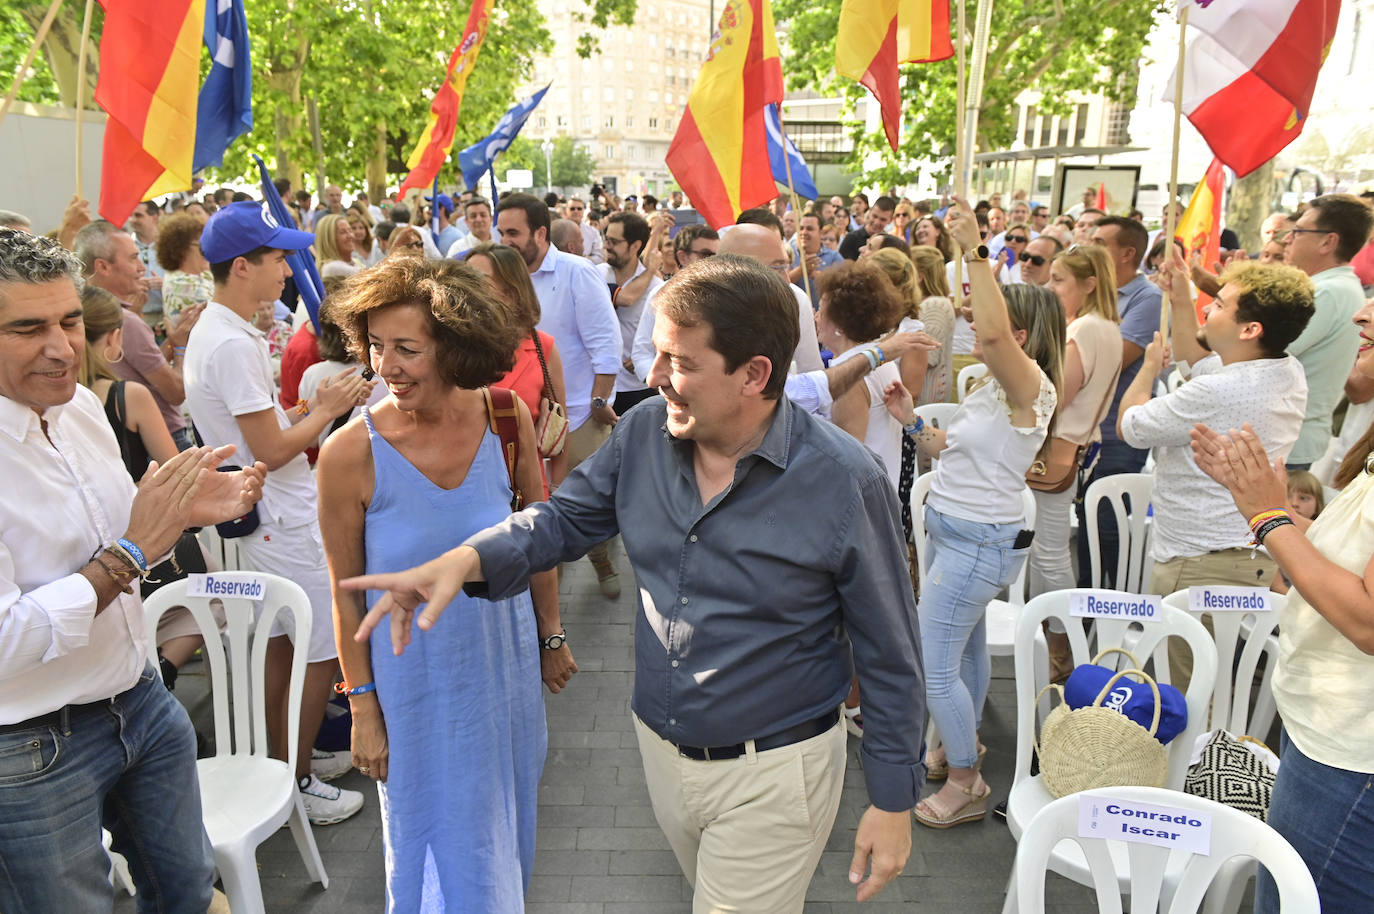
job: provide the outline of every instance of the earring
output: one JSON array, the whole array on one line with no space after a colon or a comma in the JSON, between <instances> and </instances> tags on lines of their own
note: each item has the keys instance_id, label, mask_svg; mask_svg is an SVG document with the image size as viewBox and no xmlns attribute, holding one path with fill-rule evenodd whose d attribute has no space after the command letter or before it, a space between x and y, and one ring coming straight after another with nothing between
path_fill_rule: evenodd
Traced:
<instances>
[{"instance_id":1,"label":"earring","mask_svg":"<svg viewBox=\"0 0 1374 914\"><path fill-rule=\"evenodd\" d=\"M110 347L107 345L102 353L103 356L108 364L116 364L122 361L124 357L124 352L122 346L118 347L116 351L118 354L113 357L110 356L109 351Z\"/></svg>"}]
</instances>

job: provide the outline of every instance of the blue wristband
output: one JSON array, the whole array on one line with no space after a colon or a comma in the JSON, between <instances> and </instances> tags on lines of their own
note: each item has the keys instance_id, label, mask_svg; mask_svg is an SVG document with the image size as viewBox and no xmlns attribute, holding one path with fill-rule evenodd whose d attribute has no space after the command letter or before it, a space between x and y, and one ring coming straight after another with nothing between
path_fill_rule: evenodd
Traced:
<instances>
[{"instance_id":1,"label":"blue wristband","mask_svg":"<svg viewBox=\"0 0 1374 914\"><path fill-rule=\"evenodd\" d=\"M912 423L903 427L904 434L911 436L919 434L924 428L924 421L918 414Z\"/></svg>"},{"instance_id":2,"label":"blue wristband","mask_svg":"<svg viewBox=\"0 0 1374 914\"><path fill-rule=\"evenodd\" d=\"M375 682L370 682L359 686L348 689L346 695L350 697L376 691Z\"/></svg>"},{"instance_id":3,"label":"blue wristband","mask_svg":"<svg viewBox=\"0 0 1374 914\"><path fill-rule=\"evenodd\" d=\"M875 344L872 348L876 351L877 360L879 365L885 364L887 360L881 347Z\"/></svg>"},{"instance_id":4,"label":"blue wristband","mask_svg":"<svg viewBox=\"0 0 1374 914\"><path fill-rule=\"evenodd\" d=\"M133 559L141 574L146 574L149 570L146 558L140 548L131 541L124 538L117 539L117 545L127 552L129 556Z\"/></svg>"}]
</instances>

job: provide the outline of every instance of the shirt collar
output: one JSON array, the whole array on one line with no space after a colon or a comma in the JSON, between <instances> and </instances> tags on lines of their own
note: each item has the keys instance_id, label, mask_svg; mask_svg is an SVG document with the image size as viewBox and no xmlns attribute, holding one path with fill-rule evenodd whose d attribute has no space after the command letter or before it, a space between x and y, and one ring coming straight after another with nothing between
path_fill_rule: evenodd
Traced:
<instances>
[{"instance_id":1,"label":"shirt collar","mask_svg":"<svg viewBox=\"0 0 1374 914\"><path fill-rule=\"evenodd\" d=\"M556 268L557 259L561 254L555 246L550 245L540 265L534 272L536 273L553 272Z\"/></svg>"},{"instance_id":2,"label":"shirt collar","mask_svg":"<svg viewBox=\"0 0 1374 914\"><path fill-rule=\"evenodd\" d=\"M786 396L781 396L770 420L769 426L760 444L744 457L757 456L772 463L781 470L786 470L789 458L795 407ZM668 430L666 420L661 428L665 437L675 449L684 461L687 468L691 466L693 443L689 440L676 439Z\"/></svg>"},{"instance_id":3,"label":"shirt collar","mask_svg":"<svg viewBox=\"0 0 1374 914\"><path fill-rule=\"evenodd\" d=\"M266 339L267 334L240 316L230 308L218 302L210 301L202 317L215 315L223 323L230 327L250 334L258 338Z\"/></svg>"},{"instance_id":4,"label":"shirt collar","mask_svg":"<svg viewBox=\"0 0 1374 914\"><path fill-rule=\"evenodd\" d=\"M7 397L0 396L0 430L17 441L22 442L27 436L32 427L40 424L40 416L31 408L23 405ZM63 404L46 409L43 417L51 424L59 417L66 404Z\"/></svg>"}]
</instances>

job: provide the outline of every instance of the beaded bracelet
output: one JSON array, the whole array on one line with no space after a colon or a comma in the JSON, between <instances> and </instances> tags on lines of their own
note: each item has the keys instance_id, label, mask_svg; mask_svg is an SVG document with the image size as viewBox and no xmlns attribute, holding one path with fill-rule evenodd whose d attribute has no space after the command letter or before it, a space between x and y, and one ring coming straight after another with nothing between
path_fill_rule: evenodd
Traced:
<instances>
[{"instance_id":1,"label":"beaded bracelet","mask_svg":"<svg viewBox=\"0 0 1374 914\"><path fill-rule=\"evenodd\" d=\"M115 584L122 593L132 594L133 590L131 585L132 579L138 576L130 569L119 569L113 568L103 560L104 553L99 553L93 560Z\"/></svg>"},{"instance_id":2,"label":"beaded bracelet","mask_svg":"<svg viewBox=\"0 0 1374 914\"><path fill-rule=\"evenodd\" d=\"M1286 513L1282 513L1280 516L1271 518L1263 522L1255 532L1255 540L1256 544L1262 546L1266 537L1281 526L1290 525L1294 525L1292 520Z\"/></svg>"}]
</instances>

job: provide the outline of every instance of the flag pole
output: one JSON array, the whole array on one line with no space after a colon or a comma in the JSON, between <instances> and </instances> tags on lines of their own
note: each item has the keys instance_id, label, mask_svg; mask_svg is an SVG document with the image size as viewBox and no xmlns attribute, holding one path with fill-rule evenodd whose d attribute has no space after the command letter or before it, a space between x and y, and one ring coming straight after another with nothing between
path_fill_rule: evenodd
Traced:
<instances>
[{"instance_id":1,"label":"flag pole","mask_svg":"<svg viewBox=\"0 0 1374 914\"><path fill-rule=\"evenodd\" d=\"M75 193L78 198L83 197L82 157L84 110L84 99L86 87L86 76L87 50L94 4L94 0L86 0L80 46L77 80L75 139Z\"/></svg>"},{"instance_id":2,"label":"flag pole","mask_svg":"<svg viewBox=\"0 0 1374 914\"><path fill-rule=\"evenodd\" d=\"M492 193L491 198L491 210L494 218L498 202L498 187L494 169L495 156L489 163L489 175Z\"/></svg>"},{"instance_id":3,"label":"flag pole","mask_svg":"<svg viewBox=\"0 0 1374 914\"><path fill-rule=\"evenodd\" d=\"M791 158L788 152L788 141L782 111L782 104L777 105L778 112L779 130L790 201L796 220L800 219L801 211L794 184L791 163ZM806 253L798 245L798 256L802 271L803 286L809 298L811 293L811 289L806 262Z\"/></svg>"},{"instance_id":4,"label":"flag pole","mask_svg":"<svg viewBox=\"0 0 1374 914\"><path fill-rule=\"evenodd\" d=\"M439 222L438 210L439 206L439 183L437 171L432 183L431 203L430 230L437 249L439 238L438 224ZM441 258L446 252L440 251Z\"/></svg>"},{"instance_id":5,"label":"flag pole","mask_svg":"<svg viewBox=\"0 0 1374 914\"><path fill-rule=\"evenodd\" d=\"M966 17L965 0L957 0L957 57L955 167L951 182L952 192L967 198L966 171L966 140L964 129L966 114ZM955 262L955 300L962 306L962 292L964 265L960 246L954 242Z\"/></svg>"},{"instance_id":6,"label":"flag pole","mask_svg":"<svg viewBox=\"0 0 1374 914\"><path fill-rule=\"evenodd\" d=\"M1178 196L1178 176L1185 63L1187 26L1191 4L1183 5L1179 25L1178 54L1175 83L1174 111L1169 191L1169 197L1166 208L1164 231L1166 242L1166 262L1172 262L1173 241L1176 225L1175 213ZM1161 340L1167 343L1169 335L1170 307L1169 295L1165 295L1161 304L1160 327Z\"/></svg>"},{"instance_id":7,"label":"flag pole","mask_svg":"<svg viewBox=\"0 0 1374 914\"><path fill-rule=\"evenodd\" d=\"M52 23L61 5L64 0L53 0L48 9L35 34L34 39L26 55L13 80L2 105L0 105L0 122L4 118L25 81L30 67L39 49L46 38Z\"/></svg>"}]
</instances>

